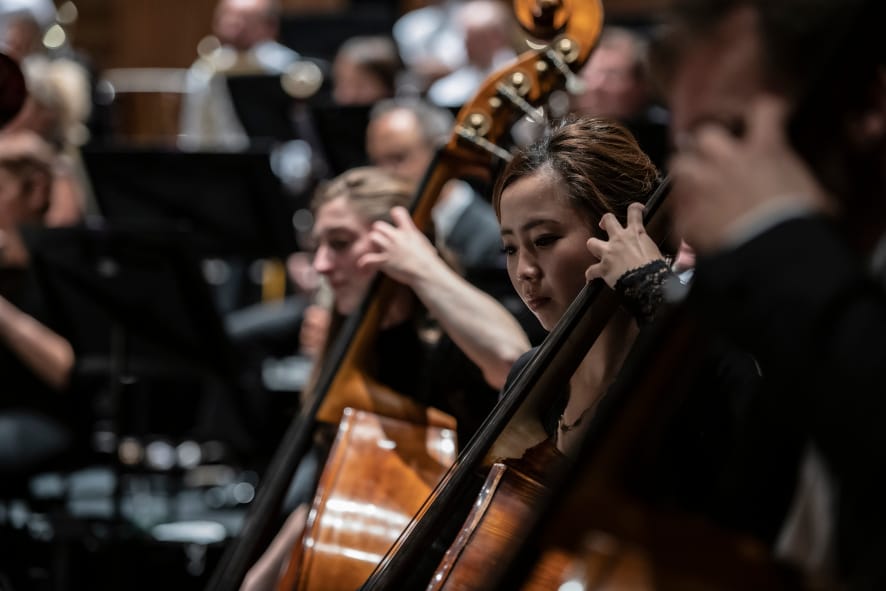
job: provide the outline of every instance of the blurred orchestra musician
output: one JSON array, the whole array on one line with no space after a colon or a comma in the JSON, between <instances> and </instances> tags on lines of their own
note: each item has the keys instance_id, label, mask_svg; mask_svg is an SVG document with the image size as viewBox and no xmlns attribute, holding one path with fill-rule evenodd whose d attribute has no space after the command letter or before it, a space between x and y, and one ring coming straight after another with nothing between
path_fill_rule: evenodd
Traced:
<instances>
[{"instance_id":1,"label":"blurred orchestra musician","mask_svg":"<svg viewBox=\"0 0 886 591\"><path fill-rule=\"evenodd\" d=\"M436 150L443 145L452 131L454 119L449 111L419 99L398 98L377 103L371 112L366 141L368 157L373 164L418 184L422 179L431 163ZM438 239L443 247L451 251L462 270L482 268L500 268L504 266L497 221L490 205L466 181L452 180L446 186L432 212Z\"/></svg>"},{"instance_id":2,"label":"blurred orchestra musician","mask_svg":"<svg viewBox=\"0 0 886 591\"><path fill-rule=\"evenodd\" d=\"M610 25L604 28L599 40L588 61L579 74L584 87L576 94L572 95L570 108L573 113L590 116L614 118L629 127L644 150L659 168L663 168L667 154L667 135L668 113L659 103L649 64L649 39L638 30Z\"/></svg>"},{"instance_id":3,"label":"blurred orchestra musician","mask_svg":"<svg viewBox=\"0 0 886 591\"><path fill-rule=\"evenodd\" d=\"M5 16L0 35L0 43L8 54L18 60L24 75L29 95L21 112L6 127L7 131L27 130L36 133L52 146L56 154L51 206L44 222L49 226L71 225L79 222L87 213L95 210L88 182L80 157L79 148L90 139L89 122L93 109L90 73L81 56L63 47L50 51L42 43L44 28L30 12L21 11Z\"/></svg>"},{"instance_id":4,"label":"blurred orchestra musician","mask_svg":"<svg viewBox=\"0 0 886 591\"><path fill-rule=\"evenodd\" d=\"M427 90L427 97L432 103L447 107L459 107L472 97L487 76L516 57L514 46L514 18L507 4L498 0L470 0L457 7L457 22L463 31L466 62L448 74L435 81Z\"/></svg>"},{"instance_id":5,"label":"blurred orchestra musician","mask_svg":"<svg viewBox=\"0 0 886 591\"><path fill-rule=\"evenodd\" d=\"M382 99L393 97L397 92L398 79L403 69L403 63L393 39L386 36L357 36L346 40L337 51L332 64L332 102L340 106L369 106Z\"/></svg>"},{"instance_id":6,"label":"blurred orchestra musician","mask_svg":"<svg viewBox=\"0 0 886 591\"><path fill-rule=\"evenodd\" d=\"M182 147L189 149L202 148L240 150L249 146L249 139L236 114L225 79L226 75L263 73L282 74L299 59L299 55L276 41L280 9L277 0L219 0L211 26L218 45L207 50L193 63L188 72L181 113L180 130Z\"/></svg>"},{"instance_id":7,"label":"blurred orchestra musician","mask_svg":"<svg viewBox=\"0 0 886 591\"><path fill-rule=\"evenodd\" d=\"M413 4L413 8L402 15L393 25L392 33L408 70L411 79L410 83L418 93L426 92L431 83L464 65L466 61L464 33L457 21L459 7L465 0L427 0Z\"/></svg>"},{"instance_id":8,"label":"blurred orchestra musician","mask_svg":"<svg viewBox=\"0 0 886 591\"><path fill-rule=\"evenodd\" d=\"M35 134L28 132L3 132L0 136L0 278L0 372L3 376L2 410L0 414L0 469L10 471L31 469L66 451L71 437L64 421L70 417L70 406L61 393L67 388L74 365L74 352L69 343L40 320L45 314L39 293L28 271L28 255L19 232L20 224L42 224L49 210L54 170L52 149Z\"/></svg>"}]
</instances>

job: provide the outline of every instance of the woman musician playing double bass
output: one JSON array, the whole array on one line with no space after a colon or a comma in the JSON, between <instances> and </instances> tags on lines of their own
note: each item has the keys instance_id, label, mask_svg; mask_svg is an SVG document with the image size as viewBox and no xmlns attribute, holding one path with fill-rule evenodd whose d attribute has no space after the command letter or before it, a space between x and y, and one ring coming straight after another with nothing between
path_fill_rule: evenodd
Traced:
<instances>
[{"instance_id":1,"label":"woman musician playing double bass","mask_svg":"<svg viewBox=\"0 0 886 591\"><path fill-rule=\"evenodd\" d=\"M629 133L617 123L601 119L577 118L555 123L543 139L518 151L498 179L492 200L499 217L509 273L515 288L546 329L554 329L587 281L601 278L616 292L621 304L561 392L551 392L540 418L551 443L565 456L574 456L594 422L594 416L622 371L640 330L654 323L667 298L666 292L686 292L684 286L644 227L642 196L649 194L659 180L657 171ZM729 344L711 339L700 359L690 367L693 374L676 414L677 436L671 440L660 469L667 476L652 475L656 490L649 495L665 505L672 502L681 510L704 515L722 526L766 538L757 523L738 524L732 519L727 473L743 418L741 411L758 393L762 380L753 357ZM532 349L516 363L508 380L510 384L537 351ZM543 481L554 472L531 470L529 476ZM483 588L483 584L474 587L442 586L433 589ZM659 394L665 398L679 393L662 390Z\"/></svg>"},{"instance_id":2,"label":"woman musician playing double bass","mask_svg":"<svg viewBox=\"0 0 886 591\"><path fill-rule=\"evenodd\" d=\"M517 292L547 330L554 327L588 280L602 278L619 296L622 303L572 379L569 389L552 398L551 412L542 418L546 430L561 451L567 451L581 426L588 423L593 410L619 372L640 328L651 323L663 302L666 286L679 289L680 281L644 228L642 196L650 194L660 180L658 172L628 131L611 120L588 118L570 118L553 124L544 138L518 151L498 179L492 200L499 218L510 278ZM751 357L737 352L717 351L710 362L718 364L719 383L712 379L705 386L730 390L722 395L744 398L753 394L759 374ZM517 362L511 372L514 377L535 351L528 352Z\"/></svg>"},{"instance_id":3,"label":"woman musician playing double bass","mask_svg":"<svg viewBox=\"0 0 886 591\"><path fill-rule=\"evenodd\" d=\"M651 194L660 182L658 172L626 128L610 120L586 118L569 118L552 124L542 139L517 151L497 180L492 200L501 223L502 238L512 284L545 329L558 338L562 322L574 314L577 301L585 297L587 279L602 277L617 291L621 302L589 349L580 351L580 362L563 387L542 392L542 401L521 404L531 407L544 432L521 431L517 452L529 448L523 456L490 454L504 459L508 468L501 469L497 459L463 527L433 575L423 579L430 589L486 589L486 577L511 561L509 546L522 544L526 522L534 511L535 490L558 471L557 465L567 461L618 376L640 330L655 318L668 284L679 281L643 227L643 206L635 201ZM759 377L751 356L713 342L708 346L694 390L708 398L698 416L684 417L687 428L676 448L684 453L686 469L667 482L661 494L687 502L690 507L717 501L721 463L729 454L735 427L730 412L753 394ZM384 570L375 573L370 589L396 588L415 579L401 570L401 559L393 557ZM521 395L515 388L548 345L548 341L522 356L512 370L505 396ZM429 509L418 517L437 519L435 510ZM415 543L424 534L417 534L400 544ZM567 343L553 354L565 353L571 342ZM572 521L579 523L587 516L575 514ZM436 493L437 500L445 506L444 493Z\"/></svg>"}]
</instances>

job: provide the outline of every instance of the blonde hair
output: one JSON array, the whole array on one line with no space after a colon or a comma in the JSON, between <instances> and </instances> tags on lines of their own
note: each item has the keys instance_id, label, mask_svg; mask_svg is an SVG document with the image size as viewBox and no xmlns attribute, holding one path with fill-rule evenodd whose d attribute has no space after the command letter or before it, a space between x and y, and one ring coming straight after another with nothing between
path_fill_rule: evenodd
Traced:
<instances>
[{"instance_id":1,"label":"blonde hair","mask_svg":"<svg viewBox=\"0 0 886 591\"><path fill-rule=\"evenodd\" d=\"M390 210L396 206L408 207L412 201L415 188L414 184L377 167L366 166L352 169L319 186L311 203L311 209L315 213L325 204L342 197L346 199L359 217L367 223L383 220L390 221Z\"/></svg>"},{"instance_id":2,"label":"blonde hair","mask_svg":"<svg viewBox=\"0 0 886 591\"><path fill-rule=\"evenodd\" d=\"M39 56L33 56L23 61L23 70L30 98L42 109L52 113L52 128L46 131L46 140L61 148L69 145L80 146L88 140L89 132L85 125L91 111L92 101L88 74L84 68L75 62L67 59L49 60Z\"/></svg>"}]
</instances>

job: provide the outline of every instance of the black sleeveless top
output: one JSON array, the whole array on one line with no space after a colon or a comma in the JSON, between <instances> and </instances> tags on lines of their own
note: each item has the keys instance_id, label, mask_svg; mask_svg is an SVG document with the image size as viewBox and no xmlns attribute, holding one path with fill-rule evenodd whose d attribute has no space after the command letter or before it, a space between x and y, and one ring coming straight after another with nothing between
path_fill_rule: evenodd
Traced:
<instances>
[{"instance_id":1,"label":"black sleeveless top","mask_svg":"<svg viewBox=\"0 0 886 591\"><path fill-rule=\"evenodd\" d=\"M460 445L464 445L473 434L493 407L497 399L495 390L487 384L481 370L444 333L437 339L422 338L418 326L413 322L408 321L380 332L377 338L375 353L379 381L399 392L425 405L435 407L455 417L457 421Z\"/></svg>"}]
</instances>

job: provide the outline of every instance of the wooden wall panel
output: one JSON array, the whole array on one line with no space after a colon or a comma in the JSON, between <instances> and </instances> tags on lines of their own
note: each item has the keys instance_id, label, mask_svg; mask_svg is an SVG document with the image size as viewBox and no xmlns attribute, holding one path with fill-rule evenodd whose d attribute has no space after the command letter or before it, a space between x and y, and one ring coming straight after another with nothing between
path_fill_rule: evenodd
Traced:
<instances>
[{"instance_id":1,"label":"wooden wall panel","mask_svg":"<svg viewBox=\"0 0 886 591\"><path fill-rule=\"evenodd\" d=\"M78 8L79 17L72 33L74 44L91 56L99 68L122 67L185 67L194 59L196 43L209 32L211 15L215 0L75 0Z\"/></svg>"},{"instance_id":2,"label":"wooden wall panel","mask_svg":"<svg viewBox=\"0 0 886 591\"><path fill-rule=\"evenodd\" d=\"M210 33L212 12L216 0L127 0L123 2L112 0L110 11L110 35L112 52L107 56L106 67L186 67L196 58L196 46L200 39Z\"/></svg>"}]
</instances>

